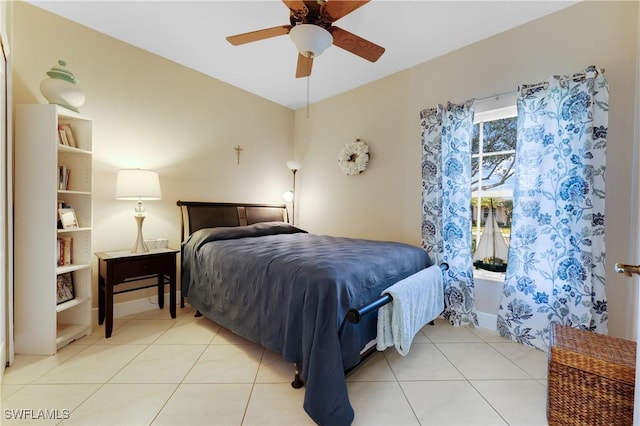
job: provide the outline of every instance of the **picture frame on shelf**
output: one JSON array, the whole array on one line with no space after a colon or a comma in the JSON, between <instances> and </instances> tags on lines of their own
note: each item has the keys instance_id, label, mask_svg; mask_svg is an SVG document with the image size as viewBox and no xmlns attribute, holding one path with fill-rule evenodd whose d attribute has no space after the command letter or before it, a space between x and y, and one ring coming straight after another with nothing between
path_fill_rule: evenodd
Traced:
<instances>
[{"instance_id":1,"label":"picture frame on shelf","mask_svg":"<svg viewBox=\"0 0 640 426\"><path fill-rule=\"evenodd\" d=\"M75 294L73 282L73 277L71 272L68 272L57 275L56 292L58 305L62 303L66 302L75 298Z\"/></svg>"},{"instance_id":2,"label":"picture frame on shelf","mask_svg":"<svg viewBox=\"0 0 640 426\"><path fill-rule=\"evenodd\" d=\"M59 218L63 229L71 229L78 228L79 226L75 212L73 208L58 208Z\"/></svg>"}]
</instances>

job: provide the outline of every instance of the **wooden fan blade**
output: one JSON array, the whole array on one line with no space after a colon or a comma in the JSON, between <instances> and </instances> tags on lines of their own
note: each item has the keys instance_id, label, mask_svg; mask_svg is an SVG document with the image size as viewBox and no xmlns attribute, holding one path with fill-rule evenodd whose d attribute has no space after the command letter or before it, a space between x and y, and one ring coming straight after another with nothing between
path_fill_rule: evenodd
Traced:
<instances>
[{"instance_id":1,"label":"wooden fan blade","mask_svg":"<svg viewBox=\"0 0 640 426\"><path fill-rule=\"evenodd\" d=\"M333 37L333 44L356 55L375 63L385 51L384 48L345 30L338 27L333 26L329 28L329 30Z\"/></svg>"},{"instance_id":2,"label":"wooden fan blade","mask_svg":"<svg viewBox=\"0 0 640 426\"><path fill-rule=\"evenodd\" d=\"M310 75L311 73L313 63L313 59L305 56L299 53L298 57L296 73L296 78L306 77Z\"/></svg>"},{"instance_id":3,"label":"wooden fan blade","mask_svg":"<svg viewBox=\"0 0 640 426\"><path fill-rule=\"evenodd\" d=\"M291 25L284 25L280 26L239 34L227 37L227 41L233 45L239 45L257 41L265 39L282 35L288 34L291 28Z\"/></svg>"},{"instance_id":4,"label":"wooden fan blade","mask_svg":"<svg viewBox=\"0 0 640 426\"><path fill-rule=\"evenodd\" d=\"M299 16L304 16L307 14L308 10L306 6L302 0L282 0L282 1L291 11L293 13Z\"/></svg>"},{"instance_id":5,"label":"wooden fan blade","mask_svg":"<svg viewBox=\"0 0 640 426\"><path fill-rule=\"evenodd\" d=\"M331 1L327 1L323 6L323 15L328 18L329 18L331 22L334 22L364 5L368 3L371 0L359 0L355 1L343 0L335 0Z\"/></svg>"}]
</instances>

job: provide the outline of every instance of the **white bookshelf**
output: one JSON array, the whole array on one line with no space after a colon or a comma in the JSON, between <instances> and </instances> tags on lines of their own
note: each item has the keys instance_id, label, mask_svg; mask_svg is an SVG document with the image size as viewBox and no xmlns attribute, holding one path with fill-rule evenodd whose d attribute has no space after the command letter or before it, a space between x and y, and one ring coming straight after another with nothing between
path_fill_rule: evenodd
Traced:
<instances>
[{"instance_id":1,"label":"white bookshelf","mask_svg":"<svg viewBox=\"0 0 640 426\"><path fill-rule=\"evenodd\" d=\"M91 284L92 188L92 120L57 105L17 105L15 115L15 269L14 302L15 352L21 354L53 354L61 347L91 332L92 288ZM58 274L72 274L75 298L62 303L57 304L56 281ZM58 229L57 207L62 201L74 209L79 227L71 229ZM71 264L58 266L58 238L72 237ZM70 124L78 147L59 145L58 124ZM58 183L58 166L65 166L70 170L68 187L60 190Z\"/></svg>"}]
</instances>

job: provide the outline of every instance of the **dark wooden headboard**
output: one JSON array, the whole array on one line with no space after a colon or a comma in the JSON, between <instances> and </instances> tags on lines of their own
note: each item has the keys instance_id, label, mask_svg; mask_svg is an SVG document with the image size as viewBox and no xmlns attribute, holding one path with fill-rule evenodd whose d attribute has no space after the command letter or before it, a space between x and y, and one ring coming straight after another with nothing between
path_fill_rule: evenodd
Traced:
<instances>
[{"instance_id":1,"label":"dark wooden headboard","mask_svg":"<svg viewBox=\"0 0 640 426\"><path fill-rule=\"evenodd\" d=\"M285 204L258 204L236 203L204 202L176 201L181 210L181 241L197 230L205 228L224 227L243 226L261 222L270 222L275 221L284 222L288 222L288 218L287 209Z\"/></svg>"}]
</instances>

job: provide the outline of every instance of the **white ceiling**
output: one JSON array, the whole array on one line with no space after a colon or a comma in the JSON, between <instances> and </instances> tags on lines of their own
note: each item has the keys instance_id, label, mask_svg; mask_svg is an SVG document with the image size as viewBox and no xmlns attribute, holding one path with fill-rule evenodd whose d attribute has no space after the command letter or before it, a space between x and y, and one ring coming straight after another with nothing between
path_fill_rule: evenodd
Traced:
<instances>
[{"instance_id":1,"label":"white ceiling","mask_svg":"<svg viewBox=\"0 0 640 426\"><path fill-rule=\"evenodd\" d=\"M234 47L225 40L226 36L289 23L289 10L280 0L247 1L243 0L227 1L214 0L186 1L107 1L79 0L71 1L42 0L28 2L56 14L290 108L298 109L307 103L307 78L295 79L297 51L287 35ZM570 0L544 1L427 1L374 0L334 23L340 27L384 47L386 51L377 62L371 63L333 45L315 59L309 85L309 99L311 103L327 98L424 62L462 47L554 12L578 2Z\"/></svg>"}]
</instances>

